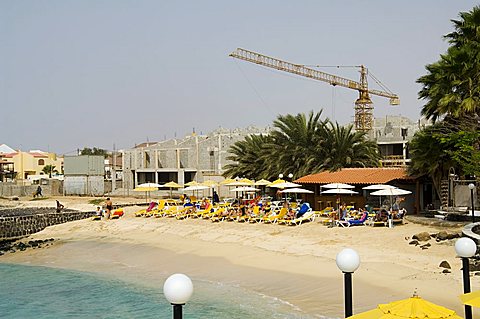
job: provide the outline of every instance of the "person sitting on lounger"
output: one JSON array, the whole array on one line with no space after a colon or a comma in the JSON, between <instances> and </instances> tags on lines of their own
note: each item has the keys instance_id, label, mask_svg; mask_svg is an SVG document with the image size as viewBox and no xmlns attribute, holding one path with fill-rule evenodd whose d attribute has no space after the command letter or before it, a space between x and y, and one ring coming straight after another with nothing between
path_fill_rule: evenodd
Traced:
<instances>
[{"instance_id":1,"label":"person sitting on lounger","mask_svg":"<svg viewBox=\"0 0 480 319\"><path fill-rule=\"evenodd\" d=\"M375 221L386 222L387 222L388 218L388 212L384 209L382 209L379 214L378 212L375 217Z\"/></svg>"},{"instance_id":2,"label":"person sitting on lounger","mask_svg":"<svg viewBox=\"0 0 480 319\"><path fill-rule=\"evenodd\" d=\"M306 202L300 206L300 208L296 214L295 218L298 218L302 216L308 211L311 209L310 204Z\"/></svg>"}]
</instances>

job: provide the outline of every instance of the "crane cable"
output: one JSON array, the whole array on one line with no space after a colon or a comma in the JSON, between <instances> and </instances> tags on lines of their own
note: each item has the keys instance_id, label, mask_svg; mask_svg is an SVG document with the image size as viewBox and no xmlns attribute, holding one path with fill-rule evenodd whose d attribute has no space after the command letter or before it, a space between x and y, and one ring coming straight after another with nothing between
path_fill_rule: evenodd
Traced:
<instances>
[{"instance_id":1,"label":"crane cable","mask_svg":"<svg viewBox=\"0 0 480 319\"><path fill-rule=\"evenodd\" d=\"M263 98L259 93L253 84L242 69L239 65L237 61L234 58L234 61L236 65L252 89L263 104L266 108L271 114L276 115L276 113L272 111L272 110Z\"/></svg>"}]
</instances>

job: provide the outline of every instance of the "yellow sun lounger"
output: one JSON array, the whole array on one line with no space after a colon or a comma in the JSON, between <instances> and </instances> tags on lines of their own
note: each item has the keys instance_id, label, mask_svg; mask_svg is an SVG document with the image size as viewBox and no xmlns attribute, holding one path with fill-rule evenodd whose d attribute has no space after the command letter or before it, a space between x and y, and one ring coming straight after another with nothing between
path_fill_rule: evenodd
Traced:
<instances>
[{"instance_id":1,"label":"yellow sun lounger","mask_svg":"<svg viewBox=\"0 0 480 319\"><path fill-rule=\"evenodd\" d=\"M288 209L284 207L283 207L277 215L270 215L263 218L262 221L265 223L277 223L278 220L284 219L285 215L288 213Z\"/></svg>"}]
</instances>

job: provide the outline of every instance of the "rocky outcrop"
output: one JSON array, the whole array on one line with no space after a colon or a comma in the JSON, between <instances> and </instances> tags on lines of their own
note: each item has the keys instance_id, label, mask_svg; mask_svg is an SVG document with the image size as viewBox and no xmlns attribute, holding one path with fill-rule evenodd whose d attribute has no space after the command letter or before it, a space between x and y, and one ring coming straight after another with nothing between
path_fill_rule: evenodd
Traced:
<instances>
[{"instance_id":1,"label":"rocky outcrop","mask_svg":"<svg viewBox=\"0 0 480 319\"><path fill-rule=\"evenodd\" d=\"M87 218L95 215L95 212L88 212L68 211L68 212L36 214L24 216L14 216L0 217L0 240L11 240L21 238L40 231L49 226L63 223Z\"/></svg>"}]
</instances>

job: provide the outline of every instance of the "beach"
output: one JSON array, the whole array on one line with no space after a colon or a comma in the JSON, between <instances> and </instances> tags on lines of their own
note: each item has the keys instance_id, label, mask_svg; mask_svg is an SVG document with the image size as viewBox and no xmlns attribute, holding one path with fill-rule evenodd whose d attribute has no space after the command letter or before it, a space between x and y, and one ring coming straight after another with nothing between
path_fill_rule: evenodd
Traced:
<instances>
[{"instance_id":1,"label":"beach","mask_svg":"<svg viewBox=\"0 0 480 319\"><path fill-rule=\"evenodd\" d=\"M452 309L462 316L463 308L458 298L462 291L461 260L455 256L454 240L436 242L433 238L428 242L432 245L426 249L409 244L413 235L422 232L437 233L443 229L451 233L462 231L459 227L447 228L421 225L410 222L393 228L360 226L347 228L337 227L329 228L317 221L297 226L227 222L213 223L208 220L195 219L179 220L172 218L154 218L134 217L134 212L143 207L131 206L125 208L125 216L117 220L93 221L89 219L53 226L31 236L28 240L55 238L54 244L40 249L31 249L1 256L0 262L35 265L107 274L125 280L139 281L162 290L164 280L172 273L185 273L194 280L203 280L239 286L245 289L283 300L308 314L331 317L343 317L343 275L335 263L336 254L346 247L354 248L360 255L361 265L353 275L353 296L354 314L374 308L377 304L408 298L415 293L425 299ZM95 206L88 203L87 198L59 198L66 208L85 210L94 210ZM438 267L445 259L451 266L451 273L443 273L444 268ZM54 205L49 200L26 203L26 205ZM472 276L472 290L477 290L480 282L477 276Z\"/></svg>"}]
</instances>

